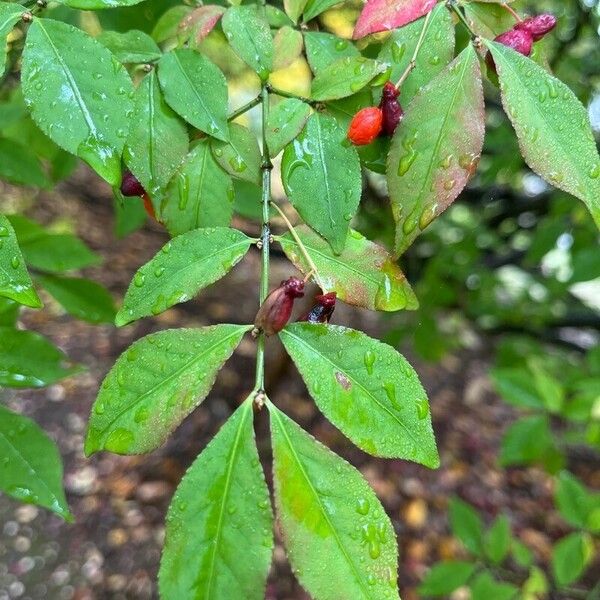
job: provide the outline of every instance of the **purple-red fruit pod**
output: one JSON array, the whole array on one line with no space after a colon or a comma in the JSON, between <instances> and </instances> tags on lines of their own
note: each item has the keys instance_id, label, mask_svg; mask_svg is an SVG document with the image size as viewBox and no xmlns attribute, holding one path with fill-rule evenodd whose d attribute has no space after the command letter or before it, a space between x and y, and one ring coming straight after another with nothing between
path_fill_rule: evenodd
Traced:
<instances>
[{"instance_id":1,"label":"purple-red fruit pod","mask_svg":"<svg viewBox=\"0 0 600 600\"><path fill-rule=\"evenodd\" d=\"M280 286L271 292L267 297L261 306L256 316L254 324L257 329L265 333L265 335L270 336L275 334L282 330L289 320L293 308L294 298L303 297L304 281L295 277L291 277L287 280L282 282Z\"/></svg>"},{"instance_id":2,"label":"purple-red fruit pod","mask_svg":"<svg viewBox=\"0 0 600 600\"><path fill-rule=\"evenodd\" d=\"M123 174L121 183L120 190L123 195L127 197L138 196L142 196L146 193L142 185L132 173L127 169Z\"/></svg>"},{"instance_id":3,"label":"purple-red fruit pod","mask_svg":"<svg viewBox=\"0 0 600 600\"><path fill-rule=\"evenodd\" d=\"M511 48L525 56L529 56L531 53L533 42L533 38L530 32L520 29L512 29L501 34L495 38L495 41Z\"/></svg>"},{"instance_id":4,"label":"purple-red fruit pod","mask_svg":"<svg viewBox=\"0 0 600 600\"><path fill-rule=\"evenodd\" d=\"M534 41L538 41L555 28L557 24L557 18L552 14L547 13L527 18L515 25L515 29L525 31L530 33Z\"/></svg>"}]
</instances>

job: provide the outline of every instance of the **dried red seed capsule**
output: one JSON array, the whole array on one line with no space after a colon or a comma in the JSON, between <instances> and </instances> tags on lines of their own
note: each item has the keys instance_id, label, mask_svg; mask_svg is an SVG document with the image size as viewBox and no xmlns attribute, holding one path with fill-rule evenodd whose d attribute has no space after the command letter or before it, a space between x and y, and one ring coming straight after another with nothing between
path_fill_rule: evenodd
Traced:
<instances>
[{"instance_id":1,"label":"dried red seed capsule","mask_svg":"<svg viewBox=\"0 0 600 600\"><path fill-rule=\"evenodd\" d=\"M383 122L382 123L382 132L391 137L396 130L397 126L404 116L404 112L398 100L400 92L392 82L388 81L384 86L382 92L382 97L380 103L380 107L382 111Z\"/></svg>"},{"instance_id":2,"label":"dried red seed capsule","mask_svg":"<svg viewBox=\"0 0 600 600\"><path fill-rule=\"evenodd\" d=\"M367 107L357 112L354 116L349 127L347 137L354 145L365 145L369 144L378 136L382 129L383 117L381 109L377 107Z\"/></svg>"},{"instance_id":3,"label":"dried red seed capsule","mask_svg":"<svg viewBox=\"0 0 600 600\"><path fill-rule=\"evenodd\" d=\"M268 336L273 335L281 331L288 321L291 315L294 300L303 296L304 284L304 280L291 276L288 280L282 281L281 285L270 293L261 306L256 316L254 324L256 329L263 332Z\"/></svg>"},{"instance_id":4,"label":"dried red seed capsule","mask_svg":"<svg viewBox=\"0 0 600 600\"><path fill-rule=\"evenodd\" d=\"M136 177L127 169L123 174L120 189L122 194L127 197L138 196L142 196L146 193L143 187Z\"/></svg>"},{"instance_id":5,"label":"dried red seed capsule","mask_svg":"<svg viewBox=\"0 0 600 600\"><path fill-rule=\"evenodd\" d=\"M548 13L543 14L525 19L515 25L515 30L522 30L530 33L533 38L533 42L538 41L555 28L557 24L557 20L555 16Z\"/></svg>"},{"instance_id":6,"label":"dried red seed capsule","mask_svg":"<svg viewBox=\"0 0 600 600\"><path fill-rule=\"evenodd\" d=\"M310 311L297 320L301 321L307 321L310 323L328 323L335 309L337 292L331 292L329 293L315 296L315 300L317 303Z\"/></svg>"}]
</instances>

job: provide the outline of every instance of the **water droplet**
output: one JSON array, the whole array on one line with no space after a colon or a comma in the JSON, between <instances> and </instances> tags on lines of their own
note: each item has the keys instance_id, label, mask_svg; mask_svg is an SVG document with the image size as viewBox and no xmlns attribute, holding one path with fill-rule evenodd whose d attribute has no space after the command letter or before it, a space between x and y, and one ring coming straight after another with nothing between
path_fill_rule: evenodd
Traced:
<instances>
[{"instance_id":1,"label":"water droplet","mask_svg":"<svg viewBox=\"0 0 600 600\"><path fill-rule=\"evenodd\" d=\"M452 161L454 157L452 154L449 154L440 161L440 166L445 169L448 169L451 165Z\"/></svg>"},{"instance_id":2,"label":"water droplet","mask_svg":"<svg viewBox=\"0 0 600 600\"><path fill-rule=\"evenodd\" d=\"M453 179L445 181L443 186L446 191L450 191L455 187L456 181Z\"/></svg>"},{"instance_id":3,"label":"water droplet","mask_svg":"<svg viewBox=\"0 0 600 600\"><path fill-rule=\"evenodd\" d=\"M347 40L339 39L341 40L336 41L335 45L335 49L338 51L342 51L348 47L348 43Z\"/></svg>"},{"instance_id":4,"label":"water droplet","mask_svg":"<svg viewBox=\"0 0 600 600\"><path fill-rule=\"evenodd\" d=\"M136 287L141 287L144 285L145 281L145 276L142 272L138 271L135 275L133 280Z\"/></svg>"},{"instance_id":5,"label":"water droplet","mask_svg":"<svg viewBox=\"0 0 600 600\"><path fill-rule=\"evenodd\" d=\"M600 163L590 169L589 176L589 177L593 179L598 179L600 176Z\"/></svg>"},{"instance_id":6,"label":"water droplet","mask_svg":"<svg viewBox=\"0 0 600 600\"><path fill-rule=\"evenodd\" d=\"M440 64L441 60L439 56L438 55L434 55L436 56L431 57L429 62L430 62L431 65L435 66L439 64Z\"/></svg>"},{"instance_id":7,"label":"water droplet","mask_svg":"<svg viewBox=\"0 0 600 600\"><path fill-rule=\"evenodd\" d=\"M98 415L102 415L105 411L105 406L103 402L99 401L95 403L94 408L94 413Z\"/></svg>"},{"instance_id":8,"label":"water droplet","mask_svg":"<svg viewBox=\"0 0 600 600\"><path fill-rule=\"evenodd\" d=\"M392 44L391 50L393 61L397 63L401 61L405 53L406 49L406 45L401 42L397 41Z\"/></svg>"},{"instance_id":9,"label":"water droplet","mask_svg":"<svg viewBox=\"0 0 600 600\"><path fill-rule=\"evenodd\" d=\"M160 277L164 274L165 270L165 267L158 267L154 270L154 274L156 278Z\"/></svg>"},{"instance_id":10,"label":"water droplet","mask_svg":"<svg viewBox=\"0 0 600 600\"><path fill-rule=\"evenodd\" d=\"M134 421L139 424L144 422L147 421L150 415L150 412L147 406L140 406L137 410L134 415Z\"/></svg>"},{"instance_id":11,"label":"water droplet","mask_svg":"<svg viewBox=\"0 0 600 600\"><path fill-rule=\"evenodd\" d=\"M360 514L364 516L368 514L370 509L370 505L367 499L363 498L359 498L357 502L356 511Z\"/></svg>"},{"instance_id":12,"label":"water droplet","mask_svg":"<svg viewBox=\"0 0 600 600\"><path fill-rule=\"evenodd\" d=\"M0 237L7 237L9 234L8 228L3 226L0 226Z\"/></svg>"},{"instance_id":13,"label":"water droplet","mask_svg":"<svg viewBox=\"0 0 600 600\"><path fill-rule=\"evenodd\" d=\"M11 266L13 269L17 269L20 265L20 258L16 255L12 257L11 262Z\"/></svg>"},{"instance_id":14,"label":"water droplet","mask_svg":"<svg viewBox=\"0 0 600 600\"><path fill-rule=\"evenodd\" d=\"M400 177L404 176L410 169L414 162L417 157L418 153L414 149L414 144L416 141L416 135L411 138L405 138L402 143L403 146L406 152L400 159L397 172Z\"/></svg>"},{"instance_id":15,"label":"water droplet","mask_svg":"<svg viewBox=\"0 0 600 600\"><path fill-rule=\"evenodd\" d=\"M366 368L369 375L373 375L373 368L376 358L376 357L375 353L369 350L364 354L364 363Z\"/></svg>"},{"instance_id":16,"label":"water droplet","mask_svg":"<svg viewBox=\"0 0 600 600\"><path fill-rule=\"evenodd\" d=\"M161 253L167 254L171 251L172 245L172 244L173 243L169 242L163 246L161 250L163 252Z\"/></svg>"},{"instance_id":17,"label":"water droplet","mask_svg":"<svg viewBox=\"0 0 600 600\"><path fill-rule=\"evenodd\" d=\"M422 420L428 416L429 412L429 404L426 398L417 401L416 405L418 418Z\"/></svg>"}]
</instances>

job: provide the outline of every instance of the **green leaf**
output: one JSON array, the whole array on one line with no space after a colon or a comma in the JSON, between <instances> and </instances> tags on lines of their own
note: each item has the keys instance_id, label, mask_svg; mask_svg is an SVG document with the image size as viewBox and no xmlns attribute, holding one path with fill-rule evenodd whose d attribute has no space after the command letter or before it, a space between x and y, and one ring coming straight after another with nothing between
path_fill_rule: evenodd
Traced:
<instances>
[{"instance_id":1,"label":"green leaf","mask_svg":"<svg viewBox=\"0 0 600 600\"><path fill-rule=\"evenodd\" d=\"M182 5L171 7L162 14L154 26L151 36L158 44L162 43L172 38L176 38L180 32L180 25L185 18L193 11L193 7Z\"/></svg>"},{"instance_id":2,"label":"green leaf","mask_svg":"<svg viewBox=\"0 0 600 600\"><path fill-rule=\"evenodd\" d=\"M13 141L14 140L0 139L0 179L14 184L21 185L45 188L50 186L49 180L43 169L39 159L35 153L29 148Z\"/></svg>"},{"instance_id":3,"label":"green leaf","mask_svg":"<svg viewBox=\"0 0 600 600\"><path fill-rule=\"evenodd\" d=\"M378 456L408 459L432 468L439 466L439 462L426 395L413 368L395 349L358 331L340 326L303 323L294 323L286 327L280 334L282 342L298 368L311 394L326 417L359 447L369 453Z\"/></svg>"},{"instance_id":4,"label":"green leaf","mask_svg":"<svg viewBox=\"0 0 600 600\"><path fill-rule=\"evenodd\" d=\"M134 30L124 32L110 31L105 31L97 38L100 43L110 50L119 62L126 64L135 64L152 62L157 60L162 57L162 52L154 40L147 34L141 31Z\"/></svg>"},{"instance_id":5,"label":"green leaf","mask_svg":"<svg viewBox=\"0 0 600 600\"><path fill-rule=\"evenodd\" d=\"M314 113L308 120L304 130L284 151L282 163L282 182L291 202L298 211L305 223L322 235L330 244L336 254L340 254L344 248L349 228L349 224L357 209L360 199L362 188L360 162L355 148L347 144L346 133L333 118L319 113Z\"/></svg>"},{"instance_id":6,"label":"green leaf","mask_svg":"<svg viewBox=\"0 0 600 600\"><path fill-rule=\"evenodd\" d=\"M40 275L35 278L55 299L68 313L80 319L93 323L113 323L116 311L112 297L104 287L89 279L60 277L49 275Z\"/></svg>"},{"instance_id":7,"label":"green leaf","mask_svg":"<svg viewBox=\"0 0 600 600\"><path fill-rule=\"evenodd\" d=\"M273 70L276 71L288 67L301 56L303 47L303 38L301 32L287 25L280 28L274 36L274 55Z\"/></svg>"},{"instance_id":8,"label":"green leaf","mask_svg":"<svg viewBox=\"0 0 600 600\"><path fill-rule=\"evenodd\" d=\"M489 3L478 1L480 2L467 2L463 6L466 15L474 31L481 36L485 38L494 38L498 35L512 28L514 24L514 17L499 3Z\"/></svg>"},{"instance_id":9,"label":"green leaf","mask_svg":"<svg viewBox=\"0 0 600 600\"><path fill-rule=\"evenodd\" d=\"M0 461L2 468L0 472L0 490L22 502L35 504L49 509L68 521L73 521L62 487L63 470L60 456L55 443L32 420L11 411L0 404Z\"/></svg>"},{"instance_id":10,"label":"green leaf","mask_svg":"<svg viewBox=\"0 0 600 600\"><path fill-rule=\"evenodd\" d=\"M124 152L124 158L127 165L153 199L161 197L164 190L177 168L188 152L188 135L186 127L166 103L162 95L155 72L151 71L141 82L135 93L135 108Z\"/></svg>"},{"instance_id":11,"label":"green leaf","mask_svg":"<svg viewBox=\"0 0 600 600\"><path fill-rule=\"evenodd\" d=\"M102 260L100 256L93 252L76 236L68 234L48 234L44 232L43 236L28 240L20 241L21 249L28 265L40 270L55 273L59 273L99 264Z\"/></svg>"},{"instance_id":12,"label":"green leaf","mask_svg":"<svg viewBox=\"0 0 600 600\"><path fill-rule=\"evenodd\" d=\"M229 139L227 124L227 109L228 101L227 82L221 70L204 55L191 49L183 48L166 53L158 62L158 76L167 103L183 118L199 130L224 141Z\"/></svg>"},{"instance_id":13,"label":"green leaf","mask_svg":"<svg viewBox=\"0 0 600 600\"><path fill-rule=\"evenodd\" d=\"M406 107L418 91L422 87L435 77L453 59L455 40L454 27L450 11L441 2L431 13L429 24L425 33L422 46L415 61L415 67L401 87L401 93L399 99L402 105ZM413 56L424 25L424 17L403 27L393 30L383 45L377 58L381 62L391 64L390 81L398 81L408 66Z\"/></svg>"},{"instance_id":14,"label":"green leaf","mask_svg":"<svg viewBox=\"0 0 600 600\"><path fill-rule=\"evenodd\" d=\"M213 139L211 143L212 151L216 160L223 169L232 176L258 185L261 181L261 154L256 137L250 130L237 123L229 123L229 142Z\"/></svg>"},{"instance_id":15,"label":"green leaf","mask_svg":"<svg viewBox=\"0 0 600 600\"><path fill-rule=\"evenodd\" d=\"M340 255L335 255L325 240L305 226L297 226L296 232L319 272L323 285L323 293L335 291L339 299L349 304L359 306L373 310L394 311L403 309L414 310L418 308L418 302L405 276L386 250L380 246L368 240L358 232L351 229L344 249ZM277 238L290 261L306 275L311 269L293 237L288 233Z\"/></svg>"},{"instance_id":16,"label":"green leaf","mask_svg":"<svg viewBox=\"0 0 600 600\"><path fill-rule=\"evenodd\" d=\"M202 140L190 152L173 177L167 188L161 210L161 221L172 235L178 235L199 227L226 226L230 224L233 211L234 190L232 180L221 168L213 157L208 140Z\"/></svg>"},{"instance_id":17,"label":"green leaf","mask_svg":"<svg viewBox=\"0 0 600 600\"><path fill-rule=\"evenodd\" d=\"M285 11L290 18L296 24L298 20L303 11L305 6L306 6L307 0L283 0Z\"/></svg>"},{"instance_id":18,"label":"green leaf","mask_svg":"<svg viewBox=\"0 0 600 600\"><path fill-rule=\"evenodd\" d=\"M119 327L144 316L156 315L177 303L185 302L193 297L201 290L224 276L247 252L253 240L238 230L222 227L197 229L173 238L147 263L137 271L127 291L123 306L116 316L115 322Z\"/></svg>"},{"instance_id":19,"label":"green leaf","mask_svg":"<svg viewBox=\"0 0 600 600\"><path fill-rule=\"evenodd\" d=\"M502 563L508 554L511 543L511 533L509 520L506 516L500 515L494 522L490 528L486 533L484 541L484 545L485 553L492 563L497 565Z\"/></svg>"},{"instance_id":20,"label":"green leaf","mask_svg":"<svg viewBox=\"0 0 600 600\"><path fill-rule=\"evenodd\" d=\"M498 43L486 41L498 70L503 105L515 129L523 157L530 168L548 182L582 200L591 212L596 225L600 227L600 160L586 110L574 94L566 85L529 59L509 48Z\"/></svg>"},{"instance_id":21,"label":"green leaf","mask_svg":"<svg viewBox=\"0 0 600 600\"><path fill-rule=\"evenodd\" d=\"M497 582L489 573L485 572L478 575L470 586L471 590L471 600L510 600L516 597L518 593L518 588L511 584Z\"/></svg>"},{"instance_id":22,"label":"green leaf","mask_svg":"<svg viewBox=\"0 0 600 600\"><path fill-rule=\"evenodd\" d=\"M21 304L35 308L39 308L43 305L34 288L26 267L15 233L10 221L4 215L0 214L0 296L12 299Z\"/></svg>"},{"instance_id":23,"label":"green leaf","mask_svg":"<svg viewBox=\"0 0 600 600\"><path fill-rule=\"evenodd\" d=\"M310 106L298 99L291 98L283 100L272 106L268 116L267 125L266 138L271 157L275 156L281 152L287 144L297 137L304 127L311 111Z\"/></svg>"},{"instance_id":24,"label":"green leaf","mask_svg":"<svg viewBox=\"0 0 600 600\"><path fill-rule=\"evenodd\" d=\"M0 327L0 386L19 388L38 388L50 385L64 378L80 372L81 368L75 365L69 366L67 356L42 336L34 332L18 330L8 327Z\"/></svg>"},{"instance_id":25,"label":"green leaf","mask_svg":"<svg viewBox=\"0 0 600 600\"><path fill-rule=\"evenodd\" d=\"M303 13L303 21L307 22L313 19L323 12L336 5L340 4L340 0L307 0Z\"/></svg>"},{"instance_id":26,"label":"green leaf","mask_svg":"<svg viewBox=\"0 0 600 600\"><path fill-rule=\"evenodd\" d=\"M22 83L25 99L34 120L43 132L62 148L86 161L99 175L112 185L118 185L121 175L121 156L129 125L128 116L132 109L131 96L133 92L132 82L125 69L105 47L82 31L70 25L54 20L35 18L29 28L23 56Z\"/></svg>"},{"instance_id":27,"label":"green leaf","mask_svg":"<svg viewBox=\"0 0 600 600\"><path fill-rule=\"evenodd\" d=\"M491 374L492 381L496 390L506 402L514 406L525 408L541 409L544 405L542 400L538 394L530 373L526 369L517 367L513 368L508 367L506 368L496 368L492 369Z\"/></svg>"},{"instance_id":28,"label":"green leaf","mask_svg":"<svg viewBox=\"0 0 600 600\"><path fill-rule=\"evenodd\" d=\"M564 586L574 582L582 575L592 558L594 553L594 546L592 541L588 535L580 532L574 532L563 538L553 547L551 563L553 575L559 586Z\"/></svg>"},{"instance_id":29,"label":"green leaf","mask_svg":"<svg viewBox=\"0 0 600 600\"><path fill-rule=\"evenodd\" d=\"M528 568L533 562L533 553L528 547L518 540L513 539L511 545L511 553L516 563L524 568Z\"/></svg>"},{"instance_id":30,"label":"green leaf","mask_svg":"<svg viewBox=\"0 0 600 600\"><path fill-rule=\"evenodd\" d=\"M143 202L140 198L134 197L123 198L118 191L114 199L113 205L115 216L115 221L114 228L115 234L118 238L122 238L141 228L147 219L147 214L144 208Z\"/></svg>"},{"instance_id":31,"label":"green leaf","mask_svg":"<svg viewBox=\"0 0 600 600\"><path fill-rule=\"evenodd\" d=\"M308 31L304 31L304 42L308 61L312 71L315 75L331 64L342 58L360 56L359 52L351 41L340 38L336 35L324 32Z\"/></svg>"},{"instance_id":32,"label":"green leaf","mask_svg":"<svg viewBox=\"0 0 600 600\"><path fill-rule=\"evenodd\" d=\"M15 327L17 321L19 316L20 306L18 303L5 297L0 297L0 326L6 326Z\"/></svg>"},{"instance_id":33,"label":"green leaf","mask_svg":"<svg viewBox=\"0 0 600 600\"><path fill-rule=\"evenodd\" d=\"M7 41L8 37L15 25L20 19L23 13L26 12L26 8L18 4L4 2L0 2L0 77L3 77L6 67L6 55Z\"/></svg>"},{"instance_id":34,"label":"green leaf","mask_svg":"<svg viewBox=\"0 0 600 600\"><path fill-rule=\"evenodd\" d=\"M451 498L449 508L449 518L451 527L454 534L463 544L467 550L477 556L482 555L483 545L483 524L480 516L470 505L457 498Z\"/></svg>"},{"instance_id":35,"label":"green leaf","mask_svg":"<svg viewBox=\"0 0 600 600\"><path fill-rule=\"evenodd\" d=\"M593 531L598 531L599 527L594 522L593 516L594 512L600 510L600 494L594 494L588 491L584 485L573 475L567 472L561 472L558 478L555 493L555 503L562 517L571 525L575 527L585 528L589 528Z\"/></svg>"},{"instance_id":36,"label":"green leaf","mask_svg":"<svg viewBox=\"0 0 600 600\"><path fill-rule=\"evenodd\" d=\"M254 437L252 398L248 398L229 419L190 467L180 483L171 503L167 517L166 536L159 574L160 597L194 600L213 598L237 598L247 600L263 600L265 593L265 585L273 549L273 520L268 489L264 480Z\"/></svg>"},{"instance_id":37,"label":"green leaf","mask_svg":"<svg viewBox=\"0 0 600 600\"><path fill-rule=\"evenodd\" d=\"M321 101L338 99L350 96L365 87L379 74L385 70L386 66L374 60L368 59L362 56L349 56L337 60L319 71L312 82L311 97Z\"/></svg>"},{"instance_id":38,"label":"green leaf","mask_svg":"<svg viewBox=\"0 0 600 600\"><path fill-rule=\"evenodd\" d=\"M344 598L371 600L399 598L397 588L397 550L393 526L375 494L357 470L314 439L269 402L274 462L273 470L276 508L290 562L300 582L315 600L337 600Z\"/></svg>"},{"instance_id":39,"label":"green leaf","mask_svg":"<svg viewBox=\"0 0 600 600\"><path fill-rule=\"evenodd\" d=\"M274 48L272 35L268 24L258 13L255 6L233 6L227 10L222 19L222 27L229 43L237 55L258 74L262 81L266 81L273 68L273 60Z\"/></svg>"},{"instance_id":40,"label":"green leaf","mask_svg":"<svg viewBox=\"0 0 600 600\"><path fill-rule=\"evenodd\" d=\"M437 563L430 569L425 578L418 589L419 594L423 596L444 596L449 595L458 588L467 583L475 571L477 566L469 562L448 560Z\"/></svg>"},{"instance_id":41,"label":"green leaf","mask_svg":"<svg viewBox=\"0 0 600 600\"><path fill-rule=\"evenodd\" d=\"M102 449L119 454L137 454L151 451L161 445L186 416L191 413L210 392L218 372L237 346L244 334L251 326L222 324L194 329L173 329L151 334L135 342L119 357L102 384L91 413L85 444L86 456Z\"/></svg>"},{"instance_id":42,"label":"green leaf","mask_svg":"<svg viewBox=\"0 0 600 600\"><path fill-rule=\"evenodd\" d=\"M527 363L530 370L533 374L533 379L535 387L539 395L542 399L545 407L550 413L558 413L563 406L565 399L565 391L560 382L548 372L544 367L543 360L535 357L530 357Z\"/></svg>"},{"instance_id":43,"label":"green leaf","mask_svg":"<svg viewBox=\"0 0 600 600\"><path fill-rule=\"evenodd\" d=\"M484 135L484 112L483 95L478 56L472 46L468 45L458 57L417 94L407 109L401 126L396 130L388 157L387 179L394 217L397 224L395 247L397 253L402 254L420 233L455 200L474 172L482 150Z\"/></svg>"},{"instance_id":44,"label":"green leaf","mask_svg":"<svg viewBox=\"0 0 600 600\"><path fill-rule=\"evenodd\" d=\"M144 0L57 0L61 3L74 8L85 10L91 10L111 8L119 7L132 6L138 4Z\"/></svg>"},{"instance_id":45,"label":"green leaf","mask_svg":"<svg viewBox=\"0 0 600 600\"><path fill-rule=\"evenodd\" d=\"M506 431L502 440L499 462L503 466L528 464L542 459L544 455L553 445L548 421L545 416L532 416L521 419L510 426Z\"/></svg>"}]
</instances>

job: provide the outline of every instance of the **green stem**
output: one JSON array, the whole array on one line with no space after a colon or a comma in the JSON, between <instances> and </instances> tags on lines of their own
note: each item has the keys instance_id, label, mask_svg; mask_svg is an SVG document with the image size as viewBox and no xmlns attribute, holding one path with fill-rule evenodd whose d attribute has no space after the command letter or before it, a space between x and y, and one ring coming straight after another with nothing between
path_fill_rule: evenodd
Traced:
<instances>
[{"instance_id":1,"label":"green stem","mask_svg":"<svg viewBox=\"0 0 600 600\"><path fill-rule=\"evenodd\" d=\"M431 20L432 12L429 12L425 18L421 31L420 36L411 59L404 72L396 84L396 88L399 89L415 67L417 58L424 41L425 35L429 27Z\"/></svg>"},{"instance_id":2,"label":"green stem","mask_svg":"<svg viewBox=\"0 0 600 600\"><path fill-rule=\"evenodd\" d=\"M271 192L271 175L272 165L266 140L268 114L269 110L269 92L267 84L263 84L261 90L262 116L262 162L261 166L262 174L262 228L261 237L262 247L260 287L259 292L261 306L268 294L269 278L270 230L269 216ZM261 331L258 335L255 387L257 394L264 393L265 334Z\"/></svg>"},{"instance_id":3,"label":"green stem","mask_svg":"<svg viewBox=\"0 0 600 600\"><path fill-rule=\"evenodd\" d=\"M317 268L306 248L295 230L295 229L285 214L277 204L271 201L271 204L278 212L281 217L284 221L290 233L296 242L300 250L304 256L310 269L313 273L316 281L321 289L325 291L321 277Z\"/></svg>"},{"instance_id":4,"label":"green stem","mask_svg":"<svg viewBox=\"0 0 600 600\"><path fill-rule=\"evenodd\" d=\"M447 0L446 5L459 19L467 29L472 39L475 40L479 38L477 34L471 27L467 20L462 11L458 6L456 0Z\"/></svg>"},{"instance_id":5,"label":"green stem","mask_svg":"<svg viewBox=\"0 0 600 600\"><path fill-rule=\"evenodd\" d=\"M227 120L232 121L256 106L261 103L262 99L261 93L254 98L234 111L228 116Z\"/></svg>"},{"instance_id":6,"label":"green stem","mask_svg":"<svg viewBox=\"0 0 600 600\"><path fill-rule=\"evenodd\" d=\"M318 102L309 98L302 96L289 92L276 88L269 84L267 84L268 91L272 93L281 97L301 100L301 101L313 106L319 103Z\"/></svg>"}]
</instances>

